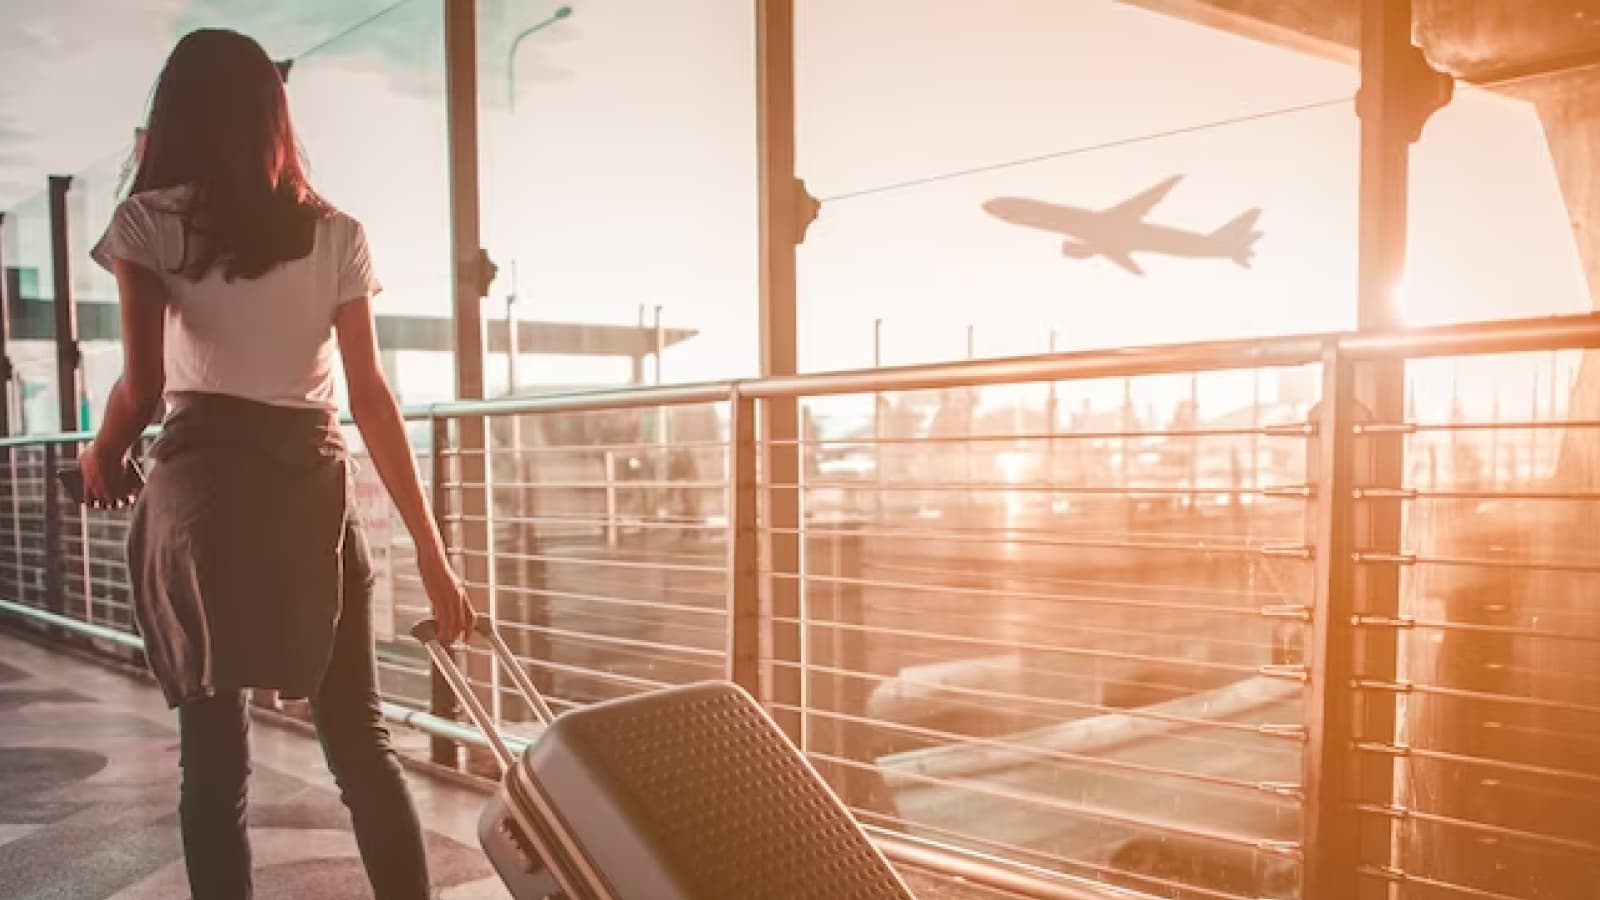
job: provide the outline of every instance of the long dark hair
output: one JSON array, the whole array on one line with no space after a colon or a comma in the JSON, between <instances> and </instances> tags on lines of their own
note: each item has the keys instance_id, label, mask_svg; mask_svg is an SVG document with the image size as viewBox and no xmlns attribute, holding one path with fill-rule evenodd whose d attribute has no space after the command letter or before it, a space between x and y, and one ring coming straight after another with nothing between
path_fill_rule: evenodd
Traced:
<instances>
[{"instance_id":1,"label":"long dark hair","mask_svg":"<svg viewBox=\"0 0 1600 900\"><path fill-rule=\"evenodd\" d=\"M327 215L330 207L312 190L301 164L279 69L255 40L231 30L205 29L191 32L179 41L163 68L154 93L142 154L132 188L133 193L183 186L190 190L181 207L185 238L185 254L173 271L196 281L219 266L227 280L256 278L282 263L305 257L312 250L317 220Z\"/></svg>"}]
</instances>

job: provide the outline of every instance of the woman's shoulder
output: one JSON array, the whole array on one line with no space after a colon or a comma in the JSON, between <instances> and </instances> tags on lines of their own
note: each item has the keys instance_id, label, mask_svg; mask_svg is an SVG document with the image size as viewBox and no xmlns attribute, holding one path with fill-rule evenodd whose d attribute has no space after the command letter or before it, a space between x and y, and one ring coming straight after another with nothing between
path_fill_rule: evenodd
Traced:
<instances>
[{"instance_id":1,"label":"woman's shoulder","mask_svg":"<svg viewBox=\"0 0 1600 900\"><path fill-rule=\"evenodd\" d=\"M362 225L359 220L336 205L325 200L320 200L320 224L342 238L347 238L352 235L362 233Z\"/></svg>"},{"instance_id":2,"label":"woman's shoulder","mask_svg":"<svg viewBox=\"0 0 1600 900\"><path fill-rule=\"evenodd\" d=\"M346 228L360 228L360 222L356 217L348 213L341 208L330 203L324 203L324 219L337 227Z\"/></svg>"}]
</instances>

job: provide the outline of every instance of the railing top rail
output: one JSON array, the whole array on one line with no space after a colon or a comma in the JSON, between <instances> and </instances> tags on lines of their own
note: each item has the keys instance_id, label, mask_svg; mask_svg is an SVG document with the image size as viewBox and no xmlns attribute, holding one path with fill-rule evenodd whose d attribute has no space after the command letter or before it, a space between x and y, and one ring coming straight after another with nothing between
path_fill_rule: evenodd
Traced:
<instances>
[{"instance_id":1,"label":"railing top rail","mask_svg":"<svg viewBox=\"0 0 1600 900\"><path fill-rule=\"evenodd\" d=\"M1336 339L1332 336L1308 335L1259 339L1150 346L1037 355L774 377L739 382L742 395L759 398L795 397L975 387L1003 384L1059 381L1303 365L1320 360L1325 349Z\"/></svg>"},{"instance_id":2,"label":"railing top rail","mask_svg":"<svg viewBox=\"0 0 1600 900\"><path fill-rule=\"evenodd\" d=\"M1555 350L1600 349L1600 313L1579 314L1481 322L1390 331L1345 333L1337 336L1337 348L1343 355L1358 359L1389 357L1405 359L1462 355L1478 355Z\"/></svg>"},{"instance_id":3,"label":"railing top rail","mask_svg":"<svg viewBox=\"0 0 1600 900\"><path fill-rule=\"evenodd\" d=\"M80 444L87 443L95 437L95 431L76 431L25 435L0 438L0 449L30 446ZM158 436L161 430L159 426L151 426L142 433L142 437L148 439Z\"/></svg>"},{"instance_id":4,"label":"railing top rail","mask_svg":"<svg viewBox=\"0 0 1600 900\"><path fill-rule=\"evenodd\" d=\"M730 381L595 390L471 401L454 401L435 404L429 408L429 415L436 418L461 418L489 415L513 415L523 413L580 412L626 408L685 405L726 400L732 395L735 383Z\"/></svg>"},{"instance_id":5,"label":"railing top rail","mask_svg":"<svg viewBox=\"0 0 1600 900\"><path fill-rule=\"evenodd\" d=\"M1396 358L1400 359L1572 349L1600 349L1600 312L1528 319L1490 321L1379 332L1345 332L1147 346L687 384L623 388L498 399L447 402L405 408L404 417L411 421L502 415L591 411L712 403L740 396L759 399L977 387L992 385L1298 366L1321 361L1331 351L1353 359ZM0 448L52 444L82 443L93 437L92 431L21 436L0 439Z\"/></svg>"},{"instance_id":6,"label":"railing top rail","mask_svg":"<svg viewBox=\"0 0 1600 900\"><path fill-rule=\"evenodd\" d=\"M1493 321L1378 332L1342 332L1108 349L768 378L738 382L738 390L745 396L765 398L967 387L1002 384L1232 370L1265 367L1288 367L1319 362L1329 350L1360 360L1380 357L1413 358L1558 349L1600 348L1600 313Z\"/></svg>"},{"instance_id":7,"label":"railing top rail","mask_svg":"<svg viewBox=\"0 0 1600 900\"><path fill-rule=\"evenodd\" d=\"M1403 358L1558 349L1600 348L1600 313L1494 321L1377 332L1343 332L1093 350L1030 356L951 362L669 386L632 388L437 404L430 414L446 418L481 415L579 411L713 402L737 395L761 399L968 387L1002 384L1297 366L1321 361L1330 350L1361 359L1388 356Z\"/></svg>"}]
</instances>

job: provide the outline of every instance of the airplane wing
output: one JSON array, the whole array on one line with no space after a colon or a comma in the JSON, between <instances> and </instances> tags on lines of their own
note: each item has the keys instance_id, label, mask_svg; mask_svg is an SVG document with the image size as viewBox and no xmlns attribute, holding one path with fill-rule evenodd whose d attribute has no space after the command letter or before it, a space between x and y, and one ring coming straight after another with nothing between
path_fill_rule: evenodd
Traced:
<instances>
[{"instance_id":1,"label":"airplane wing","mask_svg":"<svg viewBox=\"0 0 1600 900\"><path fill-rule=\"evenodd\" d=\"M1103 216L1139 221L1144 219L1157 204L1182 180L1183 176L1177 175L1121 203L1102 211Z\"/></svg>"},{"instance_id":2,"label":"airplane wing","mask_svg":"<svg viewBox=\"0 0 1600 900\"><path fill-rule=\"evenodd\" d=\"M1100 250L1100 255L1135 275L1143 277L1146 273L1132 258L1128 252L1120 250Z\"/></svg>"}]
</instances>

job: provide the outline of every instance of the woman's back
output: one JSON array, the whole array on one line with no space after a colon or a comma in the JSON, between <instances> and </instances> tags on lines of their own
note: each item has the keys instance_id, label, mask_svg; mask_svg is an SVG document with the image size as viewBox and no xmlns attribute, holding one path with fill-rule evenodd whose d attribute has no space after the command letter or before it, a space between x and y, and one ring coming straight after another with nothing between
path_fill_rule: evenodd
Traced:
<instances>
[{"instance_id":1,"label":"woman's back","mask_svg":"<svg viewBox=\"0 0 1600 900\"><path fill-rule=\"evenodd\" d=\"M92 255L110 269L112 258L126 259L160 275L168 297L165 323L164 360L167 391L225 394L277 406L333 408L334 319L340 305L380 291L361 224L335 210L316 220L313 247L305 256L276 265L257 278L226 278L221 265L193 280L180 271L193 252L194 235L185 233L184 212L190 190L180 187L137 193L118 207L110 228Z\"/></svg>"},{"instance_id":2,"label":"woman's back","mask_svg":"<svg viewBox=\"0 0 1600 900\"><path fill-rule=\"evenodd\" d=\"M475 616L427 503L401 416L380 364L370 299L378 290L361 226L319 198L302 171L279 70L259 44L236 32L200 29L181 39L157 82L132 192L91 254L116 275L122 316L123 371L108 395L101 428L79 457L85 500L96 507L121 507L139 492L129 528L128 570L145 659L178 719L183 780L178 816L192 896L246 900L253 894L247 807L249 751L245 690L262 687L309 699L319 738L351 816L374 896L383 900L427 900L431 895L423 834L382 719L373 646L372 569L351 500L348 451L333 406L333 360L342 361L351 412L371 461L414 541L417 570L446 643L464 634ZM126 475L131 452L166 393L169 407L162 435L147 453L158 462L141 487Z\"/></svg>"}]
</instances>

